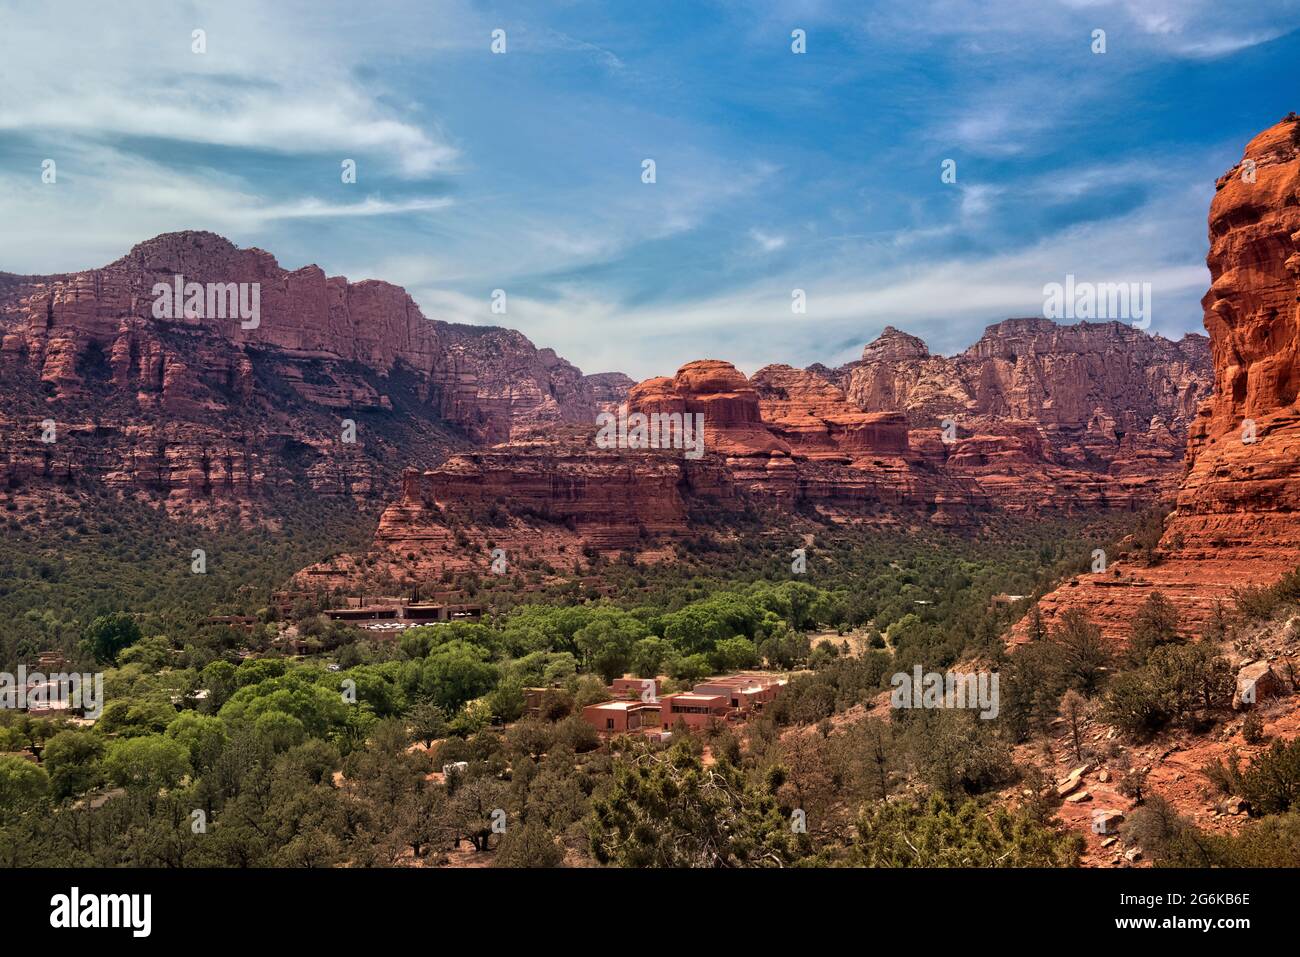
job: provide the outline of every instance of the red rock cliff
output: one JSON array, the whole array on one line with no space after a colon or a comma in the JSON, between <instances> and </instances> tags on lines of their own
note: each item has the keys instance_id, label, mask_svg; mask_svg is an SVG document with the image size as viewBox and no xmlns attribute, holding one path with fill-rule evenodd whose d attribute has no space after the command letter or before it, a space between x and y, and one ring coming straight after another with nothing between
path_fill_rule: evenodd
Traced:
<instances>
[{"instance_id":1,"label":"red rock cliff","mask_svg":"<svg viewBox=\"0 0 1300 957\"><path fill-rule=\"evenodd\" d=\"M591 422L599 409L618 397L630 381L614 373L590 378L548 349L539 350L517 331L430 321L400 287L376 280L352 283L311 266L286 271L263 249L242 249L210 232L184 232L156 236L104 268L44 277L0 276L0 426L0 478L11 488L49 481L64 473L93 477L138 494L161 494L170 507L198 510L217 500L246 506L259 490L279 486L310 486L318 491L370 496L395 488L397 471L405 464L433 465L451 449L507 439L515 428L543 422ZM188 308L184 299L157 310L156 283L171 287L178 275L186 282L243 290L248 305L256 288L258 313L254 320L227 312ZM54 419L59 439L52 447L39 441L40 422ZM356 423L354 442L344 439L345 420Z\"/></svg>"},{"instance_id":2,"label":"red rock cliff","mask_svg":"<svg viewBox=\"0 0 1300 957\"><path fill-rule=\"evenodd\" d=\"M1163 591L1180 606L1188 632L1197 632L1217 600L1227 599L1233 586L1264 584L1300 563L1300 413L1295 406L1300 380L1297 346L1300 332L1300 124L1293 115L1250 141L1241 161L1218 180L1209 218L1211 288L1203 300L1214 365L1215 389L1192 427L1189 450L1192 460L1161 542L1163 561L1151 567L1113 563L1104 575L1085 575L1044 599L1042 605L1049 618L1069 607L1082 608L1115 637L1125 637L1133 610L1153 589Z\"/></svg>"}]
</instances>

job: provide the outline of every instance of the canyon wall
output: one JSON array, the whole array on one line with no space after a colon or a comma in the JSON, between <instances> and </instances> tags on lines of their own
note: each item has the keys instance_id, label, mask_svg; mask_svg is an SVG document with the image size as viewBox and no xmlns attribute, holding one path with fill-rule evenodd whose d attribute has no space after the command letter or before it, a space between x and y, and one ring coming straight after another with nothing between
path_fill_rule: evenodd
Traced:
<instances>
[{"instance_id":1,"label":"canyon wall","mask_svg":"<svg viewBox=\"0 0 1300 957\"><path fill-rule=\"evenodd\" d=\"M1116 323L1059 326L1048 320L1018 319L996 324L959 357L933 356L922 341L891 328L863 349L863 359L837 369L771 365L748 378L726 361L704 359L638 385L619 373L587 374L513 330L429 321L402 288L373 280L354 283L311 266L289 271L262 249L241 249L210 232L159 235L102 269L44 277L0 275L0 494L21 500L92 478L133 497L163 501L171 511L202 517L219 504L255 521L263 493L312 491L389 503L375 545L389 560L431 542L514 530L519 542L556 556L538 530L549 524L566 547L653 552L656 538L689 533L693 515L768 508L814 512L829 520L970 527L990 513L1144 508L1174 489L1196 401L1209 392L1210 362L1206 338L1191 335L1175 344ZM600 449L594 442L596 416L625 406L636 412L703 417L704 459L677 450ZM257 321L177 300L171 313L156 314L156 284L173 284L177 275L187 283L257 286Z\"/></svg>"},{"instance_id":2,"label":"canyon wall","mask_svg":"<svg viewBox=\"0 0 1300 957\"><path fill-rule=\"evenodd\" d=\"M1041 318L1017 318L991 325L974 345L953 358L932 355L921 340L890 327L864 349L862 360L823 373L843 388L849 400L864 411L904 411L913 425L935 427L948 418L964 431L995 434L1009 422L1033 422L1061 461L1085 468L1117 462L1116 472L1135 459L1143 471L1178 462L1199 403L1211 393L1212 370L1207 338L1189 333L1176 343L1119 322L1060 324Z\"/></svg>"},{"instance_id":3,"label":"canyon wall","mask_svg":"<svg viewBox=\"0 0 1300 957\"><path fill-rule=\"evenodd\" d=\"M864 349L864 360L838 369L768 365L748 380L728 364L712 360L687 364L673 378L648 379L629 392L629 407L644 412L702 412L707 424L709 449L725 457L743 488L796 503L859 506L874 499L891 506L905 500L933 514L936 521L963 524L987 506L1013 512L1140 509L1172 493L1183 472L1183 451L1199 399L1210 393L1211 373L1207 338L1188 335L1176 344L1117 323L1059 326L1050 320L1016 319L991 326L976 344L954 359L932 356L923 341L889 327Z\"/></svg>"},{"instance_id":4,"label":"canyon wall","mask_svg":"<svg viewBox=\"0 0 1300 957\"><path fill-rule=\"evenodd\" d=\"M242 249L210 232L184 232L156 236L104 268L51 276L0 276L0 487L20 496L88 476L141 497L160 496L170 509L200 513L212 505L230 505L255 518L258 493L274 488L310 488L317 492L380 498L393 494L403 465L433 465L449 452L509 439L514 429L547 422L592 422L597 410L621 399L631 381L615 372L591 377L512 330L458 325L426 319L403 288L379 281L350 282L311 265L289 272L261 249ZM186 283L217 284L233 296L196 306L183 295L159 309L155 284L173 285L177 275ZM256 286L259 313L254 320L233 313L240 291L249 306Z\"/></svg>"},{"instance_id":5,"label":"canyon wall","mask_svg":"<svg viewBox=\"0 0 1300 957\"><path fill-rule=\"evenodd\" d=\"M631 433L639 416L703 424L703 443L695 459L688 446L643 449L600 446L595 427L533 429L493 448L458 455L432 470L410 473L401 499L386 509L365 566L397 582L424 583L451 569L488 566L487 540L527 557L560 564L587 549L655 553L664 538L691 534L694 516L724 521L752 507L778 515L812 511L833 522L974 527L990 514L1138 510L1170 494L1182 470L1182 446L1195 405L1187 399L1209 392L1208 347L1204 337L1188 337L1177 345L1112 325L1063 331L1050 322L1015 320L992 327L959 362L931 356L921 341L891 329L865 348L865 362L838 370L771 365L748 378L729 363L711 359L687 363L673 376L647 379L627 390L624 429ZM299 575L299 587L348 587L363 566L356 559L339 558ZM1090 384L1087 370L1110 367L1101 384ZM1041 401L1050 411L1040 418L1029 414Z\"/></svg>"}]
</instances>

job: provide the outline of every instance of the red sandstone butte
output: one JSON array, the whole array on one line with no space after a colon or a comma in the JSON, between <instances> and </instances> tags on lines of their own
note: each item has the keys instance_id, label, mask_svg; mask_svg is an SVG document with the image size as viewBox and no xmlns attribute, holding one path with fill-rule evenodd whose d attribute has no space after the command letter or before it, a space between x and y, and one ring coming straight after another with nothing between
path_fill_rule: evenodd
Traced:
<instances>
[{"instance_id":1,"label":"red sandstone butte","mask_svg":"<svg viewBox=\"0 0 1300 957\"><path fill-rule=\"evenodd\" d=\"M968 524L977 512L989 506L1015 512L1134 509L1150 505L1171 492L1181 472L1182 450L1197 398L1209 392L1208 340L1192 335L1175 344L1114 322L1061 327L1048 320L1010 320L990 327L978 343L954 360L932 356L921 340L890 328L864 349L864 360L836 370L775 365L759 370L749 382L730 364L711 359L686 365L674 376L649 379L630 390L629 402L634 411L704 412L707 448L726 457L739 486L788 504L807 503L848 516L876 507L929 510L940 524Z\"/></svg>"},{"instance_id":2,"label":"red sandstone butte","mask_svg":"<svg viewBox=\"0 0 1300 957\"><path fill-rule=\"evenodd\" d=\"M791 449L767 428L760 411L758 394L745 376L729 363L716 360L699 360L683 366L673 378L653 378L634 386L628 394L628 409L633 412L698 414L704 416L706 449L723 455L742 456L788 455Z\"/></svg>"},{"instance_id":3,"label":"red sandstone butte","mask_svg":"<svg viewBox=\"0 0 1300 957\"><path fill-rule=\"evenodd\" d=\"M1295 404L1300 387L1300 147L1300 124L1294 114L1249 141L1241 162L1218 179L1209 217L1211 287L1202 301L1214 367L1215 391L1200 408L1189 439L1190 468L1180 487L1160 545L1163 560L1152 566L1112 564L1105 574L1082 576L1044 598L1041 606L1049 622L1067 607L1083 609L1112 637L1125 637L1135 608L1155 589L1165 593L1179 608L1186 631L1196 634L1214 609L1237 586L1266 584L1300 563L1300 412Z\"/></svg>"},{"instance_id":4,"label":"red sandstone butte","mask_svg":"<svg viewBox=\"0 0 1300 957\"><path fill-rule=\"evenodd\" d=\"M876 452L903 453L908 450L908 427L905 415L899 411L866 413L849 404L843 391L815 372L778 364L767 366L755 373L751 381L759 396L761 415L768 428L793 449L806 453L813 458L830 453L835 456L845 452Z\"/></svg>"}]
</instances>

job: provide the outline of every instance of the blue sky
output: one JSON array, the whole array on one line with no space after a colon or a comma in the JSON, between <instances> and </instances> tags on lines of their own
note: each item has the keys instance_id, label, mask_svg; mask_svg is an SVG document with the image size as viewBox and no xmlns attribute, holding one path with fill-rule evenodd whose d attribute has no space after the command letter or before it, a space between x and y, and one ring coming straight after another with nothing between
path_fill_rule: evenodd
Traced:
<instances>
[{"instance_id":1,"label":"blue sky","mask_svg":"<svg viewBox=\"0 0 1300 957\"><path fill-rule=\"evenodd\" d=\"M273 252L288 269L315 262L330 273L402 283L431 318L512 326L591 372L620 369L636 377L670 373L691 358L727 358L749 373L769 362L846 362L888 323L924 337L940 353L962 350L992 321L1042 312L1042 286L1073 273L1079 280L1152 282L1154 332L1200 331L1207 212L1215 177L1236 162L1247 139L1300 105L1300 1L1258 2L1232 10L1202 0L1056 0L860 2L443 2L0 3L0 270L47 273L104 264L159 231L206 228ZM509 299L505 317L490 313L491 292L502 288ZM57 184L40 183L44 158L58 162ZM342 159L357 160L357 183L340 182ZM793 288L806 290L807 314L791 314ZM807 53L792 54L790 32L806 30ZM490 52L492 30L506 31L506 54ZM206 30L207 53L191 52L193 29ZM943 160L957 161L957 183L941 182ZM643 159L656 161L657 183L641 182ZM1106 30L1106 53L1091 52L1093 29Z\"/></svg>"}]
</instances>

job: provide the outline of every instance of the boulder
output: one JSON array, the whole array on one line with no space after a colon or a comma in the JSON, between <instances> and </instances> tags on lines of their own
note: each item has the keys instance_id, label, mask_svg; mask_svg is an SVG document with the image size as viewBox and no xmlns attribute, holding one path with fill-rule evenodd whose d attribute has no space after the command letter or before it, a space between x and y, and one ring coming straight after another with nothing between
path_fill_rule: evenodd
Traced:
<instances>
[{"instance_id":1,"label":"boulder","mask_svg":"<svg viewBox=\"0 0 1300 957\"><path fill-rule=\"evenodd\" d=\"M1284 689L1283 683L1267 661L1256 661L1245 665L1238 670L1236 678L1236 686L1232 703L1234 709L1241 710L1251 707L1263 700L1281 694Z\"/></svg>"}]
</instances>

